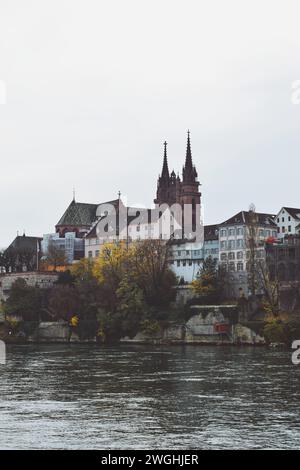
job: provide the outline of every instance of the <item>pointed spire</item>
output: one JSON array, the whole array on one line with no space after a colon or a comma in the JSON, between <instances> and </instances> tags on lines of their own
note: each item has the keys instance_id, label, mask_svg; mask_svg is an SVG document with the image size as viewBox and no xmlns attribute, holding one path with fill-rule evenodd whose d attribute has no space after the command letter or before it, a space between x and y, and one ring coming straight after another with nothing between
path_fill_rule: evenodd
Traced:
<instances>
[{"instance_id":1,"label":"pointed spire","mask_svg":"<svg viewBox=\"0 0 300 470\"><path fill-rule=\"evenodd\" d=\"M164 154L163 165L161 177L164 178L169 179L169 173L167 157L167 143L165 140L164 145Z\"/></svg>"},{"instance_id":2,"label":"pointed spire","mask_svg":"<svg viewBox=\"0 0 300 470\"><path fill-rule=\"evenodd\" d=\"M195 181L197 177L197 173L192 161L191 143L190 140L190 131L188 130L186 154L185 164L183 168L183 181L186 182L193 182Z\"/></svg>"},{"instance_id":3,"label":"pointed spire","mask_svg":"<svg viewBox=\"0 0 300 470\"><path fill-rule=\"evenodd\" d=\"M76 195L75 188L74 186L73 188L73 202L75 202Z\"/></svg>"},{"instance_id":4,"label":"pointed spire","mask_svg":"<svg viewBox=\"0 0 300 470\"><path fill-rule=\"evenodd\" d=\"M191 147L190 138L190 132L188 129L187 134L188 134L187 141L186 157L185 164L185 169L191 169L193 168L192 159Z\"/></svg>"}]
</instances>

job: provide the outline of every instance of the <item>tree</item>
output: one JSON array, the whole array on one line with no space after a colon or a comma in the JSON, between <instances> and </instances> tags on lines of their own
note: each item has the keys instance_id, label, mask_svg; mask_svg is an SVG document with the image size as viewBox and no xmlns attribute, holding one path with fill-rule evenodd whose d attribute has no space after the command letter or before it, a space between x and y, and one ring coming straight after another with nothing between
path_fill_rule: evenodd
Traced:
<instances>
[{"instance_id":1,"label":"tree","mask_svg":"<svg viewBox=\"0 0 300 470\"><path fill-rule=\"evenodd\" d=\"M45 258L47 266L52 268L54 272L55 271L56 271L58 267L65 266L67 265L67 260L65 252L63 248L61 248L54 243L56 242L50 241L48 247L46 255L45 253Z\"/></svg>"},{"instance_id":2,"label":"tree","mask_svg":"<svg viewBox=\"0 0 300 470\"><path fill-rule=\"evenodd\" d=\"M142 290L146 301L149 305L161 307L167 306L175 297L175 290L174 288L177 284L177 280L175 275L169 267L170 252L168 244L161 240L153 240L149 239L137 243L133 249L131 262L133 266L132 274L137 284Z\"/></svg>"},{"instance_id":3,"label":"tree","mask_svg":"<svg viewBox=\"0 0 300 470\"><path fill-rule=\"evenodd\" d=\"M78 295L76 289L73 287L65 285L55 285L51 290L48 299L47 306L44 310L53 320L62 319L68 322L73 315L77 314L78 308Z\"/></svg>"},{"instance_id":4,"label":"tree","mask_svg":"<svg viewBox=\"0 0 300 470\"><path fill-rule=\"evenodd\" d=\"M26 270L27 271L32 271L36 269L37 267L37 254L35 250L34 250L30 247L23 247L21 248L16 248L15 251L17 259L17 270L21 272L22 272L25 266Z\"/></svg>"},{"instance_id":5,"label":"tree","mask_svg":"<svg viewBox=\"0 0 300 470\"><path fill-rule=\"evenodd\" d=\"M28 286L24 279L17 279L13 284L11 288L10 294L4 305L4 310L7 315L14 315L22 317L26 321L39 320L41 310L42 302L42 295L40 289L36 287Z\"/></svg>"},{"instance_id":6,"label":"tree","mask_svg":"<svg viewBox=\"0 0 300 470\"><path fill-rule=\"evenodd\" d=\"M134 336L138 331L141 322L146 312L147 308L144 299L143 293L140 287L136 283L131 280L129 276L125 276L120 283L117 292L118 305L117 310L120 314L120 329L123 336Z\"/></svg>"},{"instance_id":7,"label":"tree","mask_svg":"<svg viewBox=\"0 0 300 470\"><path fill-rule=\"evenodd\" d=\"M203 298L204 301L209 303L213 302L214 303L220 301L222 294L224 282L224 277L222 268L218 268L217 260L210 256L204 260L199 273L197 279L192 282L192 288L196 294Z\"/></svg>"},{"instance_id":8,"label":"tree","mask_svg":"<svg viewBox=\"0 0 300 470\"><path fill-rule=\"evenodd\" d=\"M93 267L93 273L99 284L105 304L106 311L116 312L118 302L116 293L120 283L124 277L130 270L130 258L132 258L132 249L131 247L127 250L125 246L121 244L106 244L101 251Z\"/></svg>"},{"instance_id":9,"label":"tree","mask_svg":"<svg viewBox=\"0 0 300 470\"><path fill-rule=\"evenodd\" d=\"M95 278L94 273L94 263L92 259L88 258L84 258L72 265L70 272L76 282L80 282L84 280L90 280Z\"/></svg>"},{"instance_id":10,"label":"tree","mask_svg":"<svg viewBox=\"0 0 300 470\"><path fill-rule=\"evenodd\" d=\"M255 207L251 204L248 214L248 223L246 227L246 247L248 251L248 264L247 262L248 279L251 293L254 297L258 288L257 263L257 249L259 245L259 237L258 216L255 211Z\"/></svg>"},{"instance_id":11,"label":"tree","mask_svg":"<svg viewBox=\"0 0 300 470\"><path fill-rule=\"evenodd\" d=\"M7 248L9 249L1 250L0 255L0 265L4 270L7 273L11 271L15 271L17 267L17 253L15 249L11 247Z\"/></svg>"},{"instance_id":12,"label":"tree","mask_svg":"<svg viewBox=\"0 0 300 470\"><path fill-rule=\"evenodd\" d=\"M279 282L277 276L273 279L270 274L267 264L265 260L258 260L255 265L255 276L258 280L258 284L263 293L264 298L263 301L263 307L266 313L271 315L276 318L280 315L280 309Z\"/></svg>"}]
</instances>

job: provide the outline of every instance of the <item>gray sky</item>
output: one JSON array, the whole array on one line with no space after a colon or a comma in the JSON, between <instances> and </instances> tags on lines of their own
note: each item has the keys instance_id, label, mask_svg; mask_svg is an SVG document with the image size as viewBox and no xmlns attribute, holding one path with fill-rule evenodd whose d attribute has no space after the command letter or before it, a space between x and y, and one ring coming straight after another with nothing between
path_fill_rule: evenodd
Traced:
<instances>
[{"instance_id":1,"label":"gray sky","mask_svg":"<svg viewBox=\"0 0 300 470\"><path fill-rule=\"evenodd\" d=\"M191 130L192 150L202 187L206 223L220 222L254 202L258 211L277 212L282 205L300 206L299 183L300 105L293 105L290 98L292 81L300 79L300 59L299 2L253 1L145 0L0 0L0 79L6 82L8 103L0 106L0 217L1 223L0 246L6 246L23 227L28 235L39 235L53 231L55 225L72 198L72 187L76 186L76 199L81 202L100 202L115 198L119 189L131 204L151 205L155 193L157 176L161 169L164 139L168 141L169 166L179 172L184 161L187 127Z\"/></svg>"}]
</instances>

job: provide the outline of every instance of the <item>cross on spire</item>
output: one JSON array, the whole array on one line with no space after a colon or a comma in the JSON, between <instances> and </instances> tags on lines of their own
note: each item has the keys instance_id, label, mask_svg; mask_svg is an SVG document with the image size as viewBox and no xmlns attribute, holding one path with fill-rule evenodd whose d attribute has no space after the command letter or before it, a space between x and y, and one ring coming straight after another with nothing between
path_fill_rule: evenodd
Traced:
<instances>
[{"instance_id":1,"label":"cross on spire","mask_svg":"<svg viewBox=\"0 0 300 470\"><path fill-rule=\"evenodd\" d=\"M167 143L165 140L164 145L164 152L163 165L161 177L164 178L169 178L169 173L167 157Z\"/></svg>"}]
</instances>

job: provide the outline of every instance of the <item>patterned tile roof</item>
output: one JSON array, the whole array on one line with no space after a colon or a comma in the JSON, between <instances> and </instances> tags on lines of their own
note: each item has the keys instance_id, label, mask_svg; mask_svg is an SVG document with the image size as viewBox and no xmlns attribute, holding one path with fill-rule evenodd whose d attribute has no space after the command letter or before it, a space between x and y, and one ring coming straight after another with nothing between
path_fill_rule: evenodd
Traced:
<instances>
[{"instance_id":1,"label":"patterned tile roof","mask_svg":"<svg viewBox=\"0 0 300 470\"><path fill-rule=\"evenodd\" d=\"M80 203L73 200L57 224L57 226L69 225L82 226L90 226L94 221L96 217L96 213L98 204L94 204Z\"/></svg>"},{"instance_id":2,"label":"patterned tile roof","mask_svg":"<svg viewBox=\"0 0 300 470\"><path fill-rule=\"evenodd\" d=\"M241 211L232 217L223 222L220 226L227 225L231 225L240 224L242 225L251 223L250 211ZM277 227L275 221L274 222L275 215L271 214L262 213L258 213L256 212L255 214L258 220L258 224L265 226L268 226Z\"/></svg>"}]
</instances>

